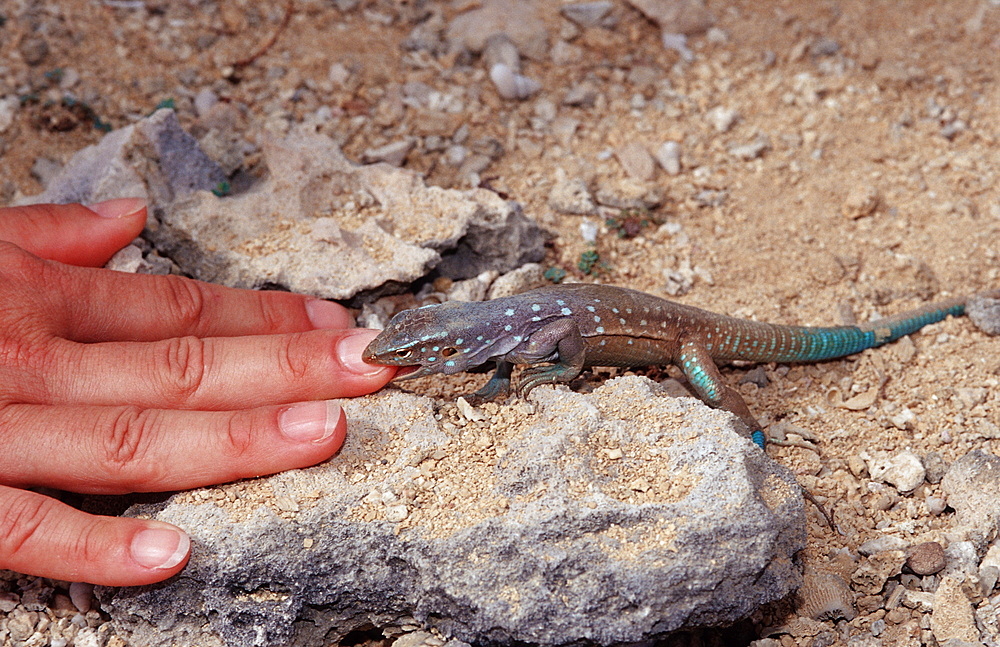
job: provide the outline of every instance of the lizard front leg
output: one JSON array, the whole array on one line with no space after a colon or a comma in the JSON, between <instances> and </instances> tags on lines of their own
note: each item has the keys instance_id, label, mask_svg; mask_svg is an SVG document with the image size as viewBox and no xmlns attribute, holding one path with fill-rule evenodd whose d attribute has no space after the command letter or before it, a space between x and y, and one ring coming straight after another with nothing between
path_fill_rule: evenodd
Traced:
<instances>
[{"instance_id":1,"label":"lizard front leg","mask_svg":"<svg viewBox=\"0 0 1000 647\"><path fill-rule=\"evenodd\" d=\"M525 398L531 390L542 384L567 382L579 375L584 365L586 354L586 347L576 322L570 317L555 320L543 326L531 334L527 344L522 348L509 353L504 357L508 362L534 365L523 371L518 390ZM554 362L546 366L535 366L543 362Z\"/></svg>"},{"instance_id":2,"label":"lizard front leg","mask_svg":"<svg viewBox=\"0 0 1000 647\"><path fill-rule=\"evenodd\" d=\"M510 393L511 376L513 363L501 359L497 363L497 368L490 380L479 390L470 395L466 398L469 403L473 405L477 405L483 402L492 401L505 397Z\"/></svg>"},{"instance_id":3,"label":"lizard front leg","mask_svg":"<svg viewBox=\"0 0 1000 647\"><path fill-rule=\"evenodd\" d=\"M737 415L749 428L752 441L763 449L765 445L765 435L740 394L724 382L722 376L707 349L702 343L689 340L682 343L677 363L701 399L711 406L729 411Z\"/></svg>"}]
</instances>

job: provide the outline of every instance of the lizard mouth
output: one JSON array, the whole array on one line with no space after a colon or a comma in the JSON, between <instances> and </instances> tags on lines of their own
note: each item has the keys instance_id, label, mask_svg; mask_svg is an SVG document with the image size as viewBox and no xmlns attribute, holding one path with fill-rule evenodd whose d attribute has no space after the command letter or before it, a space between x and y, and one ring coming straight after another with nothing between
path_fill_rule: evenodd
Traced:
<instances>
[{"instance_id":1,"label":"lizard mouth","mask_svg":"<svg viewBox=\"0 0 1000 647\"><path fill-rule=\"evenodd\" d=\"M411 379L424 376L432 373L432 367L426 366L405 366L400 368L400 369L392 380L393 382Z\"/></svg>"}]
</instances>

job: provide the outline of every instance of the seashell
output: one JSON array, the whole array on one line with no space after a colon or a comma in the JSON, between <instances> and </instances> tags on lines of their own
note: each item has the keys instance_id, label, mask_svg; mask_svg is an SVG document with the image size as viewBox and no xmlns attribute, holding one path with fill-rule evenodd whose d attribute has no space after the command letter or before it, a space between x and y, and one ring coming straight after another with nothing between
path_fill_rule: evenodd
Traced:
<instances>
[{"instance_id":1,"label":"seashell","mask_svg":"<svg viewBox=\"0 0 1000 647\"><path fill-rule=\"evenodd\" d=\"M490 68L490 77L497 89L500 96L506 99L524 100L538 92L542 87L540 82L517 73L504 63L497 63Z\"/></svg>"},{"instance_id":2,"label":"seashell","mask_svg":"<svg viewBox=\"0 0 1000 647\"><path fill-rule=\"evenodd\" d=\"M849 621L856 616L853 594L848 583L840 576L830 572L810 569L805 570L803 585L798 592L798 600L797 613L802 616L808 617L819 621L843 618Z\"/></svg>"}]
</instances>

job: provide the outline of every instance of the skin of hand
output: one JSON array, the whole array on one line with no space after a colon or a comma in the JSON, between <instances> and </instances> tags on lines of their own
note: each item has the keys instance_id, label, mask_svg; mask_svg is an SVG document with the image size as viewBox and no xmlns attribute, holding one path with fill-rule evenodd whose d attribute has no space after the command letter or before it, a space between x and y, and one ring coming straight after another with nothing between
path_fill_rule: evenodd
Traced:
<instances>
[{"instance_id":1,"label":"skin of hand","mask_svg":"<svg viewBox=\"0 0 1000 647\"><path fill-rule=\"evenodd\" d=\"M93 205L40 205L0 209L0 444L0 568L62 580L117 586L143 585L163 580L182 570L190 555L190 539L181 529L158 521L90 515L27 488L43 487L97 494L181 490L313 465L332 456L344 442L346 423L341 408L325 400L373 393L393 377L395 369L364 364L360 354L377 331L355 329L349 312L337 304L296 294L232 289L175 276L136 275L97 268L140 233L146 218L145 202L125 197Z\"/></svg>"}]
</instances>

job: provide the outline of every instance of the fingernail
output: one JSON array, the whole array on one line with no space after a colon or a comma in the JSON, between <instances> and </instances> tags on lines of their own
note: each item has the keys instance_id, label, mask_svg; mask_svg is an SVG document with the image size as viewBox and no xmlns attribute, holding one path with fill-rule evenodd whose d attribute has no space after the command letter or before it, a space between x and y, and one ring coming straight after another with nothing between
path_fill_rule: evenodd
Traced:
<instances>
[{"instance_id":1,"label":"fingernail","mask_svg":"<svg viewBox=\"0 0 1000 647\"><path fill-rule=\"evenodd\" d=\"M134 214L146 207L146 201L141 198L118 198L100 202L92 205L87 205L90 210L105 218L113 219L126 217Z\"/></svg>"},{"instance_id":2,"label":"fingernail","mask_svg":"<svg viewBox=\"0 0 1000 647\"><path fill-rule=\"evenodd\" d=\"M334 432L342 414L341 408L333 402L325 401L313 401L294 405L282 412L279 416L279 428L285 436L296 442L320 442L329 438Z\"/></svg>"},{"instance_id":3,"label":"fingernail","mask_svg":"<svg viewBox=\"0 0 1000 647\"><path fill-rule=\"evenodd\" d=\"M338 304L320 299L309 299L305 305L306 312L315 329L337 329L350 328L354 326L354 319L346 309Z\"/></svg>"},{"instance_id":4,"label":"fingernail","mask_svg":"<svg viewBox=\"0 0 1000 647\"><path fill-rule=\"evenodd\" d=\"M378 335L379 331L367 329L359 329L339 339L336 349L338 360L344 368L353 373L364 376L373 375L389 370L387 367L369 364L363 361L362 356L364 350L373 339Z\"/></svg>"},{"instance_id":5,"label":"fingernail","mask_svg":"<svg viewBox=\"0 0 1000 647\"><path fill-rule=\"evenodd\" d=\"M137 533L134 537L131 544L131 553L134 560L144 567L152 569L169 569L180 563L188 554L190 547L190 539L186 534L177 529L166 526L148 528Z\"/></svg>"}]
</instances>

